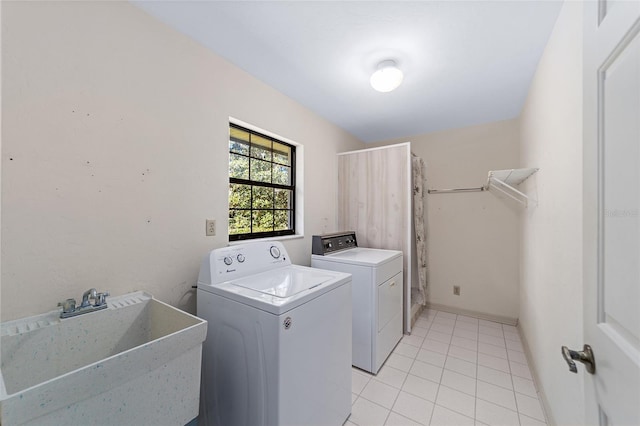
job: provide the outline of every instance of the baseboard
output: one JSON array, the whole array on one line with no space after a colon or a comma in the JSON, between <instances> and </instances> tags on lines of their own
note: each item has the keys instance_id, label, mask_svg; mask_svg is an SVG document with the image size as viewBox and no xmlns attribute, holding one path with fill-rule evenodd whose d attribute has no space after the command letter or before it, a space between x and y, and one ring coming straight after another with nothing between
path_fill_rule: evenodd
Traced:
<instances>
[{"instance_id":1,"label":"baseboard","mask_svg":"<svg viewBox=\"0 0 640 426\"><path fill-rule=\"evenodd\" d=\"M551 413L550 406L545 394L542 388L537 366L534 361L530 348L520 324L515 327L517 327L522 343L529 366L532 374L538 397L542 404L542 407L548 426L555 426L556 424Z\"/></svg>"},{"instance_id":2,"label":"baseboard","mask_svg":"<svg viewBox=\"0 0 640 426\"><path fill-rule=\"evenodd\" d=\"M518 322L518 319L504 316L489 314L475 311L452 307L444 305L431 303L427 303L426 307L431 309L458 314L469 316L489 321L497 322L503 324L509 325L516 326Z\"/></svg>"}]
</instances>

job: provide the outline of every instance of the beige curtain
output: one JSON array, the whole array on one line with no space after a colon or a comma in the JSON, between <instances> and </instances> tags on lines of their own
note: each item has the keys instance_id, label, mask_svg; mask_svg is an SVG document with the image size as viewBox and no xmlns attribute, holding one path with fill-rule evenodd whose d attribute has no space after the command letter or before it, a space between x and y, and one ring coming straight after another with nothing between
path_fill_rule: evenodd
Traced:
<instances>
[{"instance_id":1,"label":"beige curtain","mask_svg":"<svg viewBox=\"0 0 640 426\"><path fill-rule=\"evenodd\" d=\"M412 304L418 304L425 305L427 300L427 260L426 237L426 230L424 216L424 194L423 189L425 164L423 159L414 155L412 158L413 202L414 208L414 222L416 246L415 254L417 263L418 279L414 281L418 288L412 288Z\"/></svg>"}]
</instances>

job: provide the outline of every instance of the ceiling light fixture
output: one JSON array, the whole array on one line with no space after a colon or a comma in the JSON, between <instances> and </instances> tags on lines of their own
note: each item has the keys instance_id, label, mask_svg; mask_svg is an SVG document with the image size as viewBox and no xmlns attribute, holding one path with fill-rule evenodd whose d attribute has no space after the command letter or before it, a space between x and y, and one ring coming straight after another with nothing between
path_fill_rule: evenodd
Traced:
<instances>
[{"instance_id":1,"label":"ceiling light fixture","mask_svg":"<svg viewBox=\"0 0 640 426\"><path fill-rule=\"evenodd\" d=\"M397 66L395 61L391 60L386 60L379 63L376 71L372 75L370 79L371 86L377 91L382 92L389 92L397 88L403 82L403 73Z\"/></svg>"}]
</instances>

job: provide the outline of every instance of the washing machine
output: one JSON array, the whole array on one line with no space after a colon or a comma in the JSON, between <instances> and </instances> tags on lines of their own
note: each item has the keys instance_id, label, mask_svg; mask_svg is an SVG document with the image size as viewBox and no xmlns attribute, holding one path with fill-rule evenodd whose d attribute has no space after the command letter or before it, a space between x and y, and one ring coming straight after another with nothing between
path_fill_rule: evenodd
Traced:
<instances>
[{"instance_id":1,"label":"washing machine","mask_svg":"<svg viewBox=\"0 0 640 426\"><path fill-rule=\"evenodd\" d=\"M215 249L202 261L197 286L197 315L208 321L208 333L203 348L201 407L198 424L218 426L342 425L351 413L351 277L348 273L321 270L292 264L283 245L278 242L256 242Z\"/></svg>"},{"instance_id":2,"label":"washing machine","mask_svg":"<svg viewBox=\"0 0 640 426\"><path fill-rule=\"evenodd\" d=\"M312 267L352 274L352 365L361 369L376 374L403 335L403 260L401 251L358 247L356 233L346 232L312 236Z\"/></svg>"}]
</instances>

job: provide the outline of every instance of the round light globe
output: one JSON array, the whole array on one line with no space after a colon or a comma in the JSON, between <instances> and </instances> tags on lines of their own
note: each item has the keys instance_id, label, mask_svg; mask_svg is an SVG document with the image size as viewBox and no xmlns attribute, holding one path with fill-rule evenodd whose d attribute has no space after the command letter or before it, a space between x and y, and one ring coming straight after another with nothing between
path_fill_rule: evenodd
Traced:
<instances>
[{"instance_id":1,"label":"round light globe","mask_svg":"<svg viewBox=\"0 0 640 426\"><path fill-rule=\"evenodd\" d=\"M389 92L397 88L403 82L403 72L397 67L395 62L391 60L387 60L380 63L377 70L372 75L370 79L371 86L377 91L382 92Z\"/></svg>"}]
</instances>

